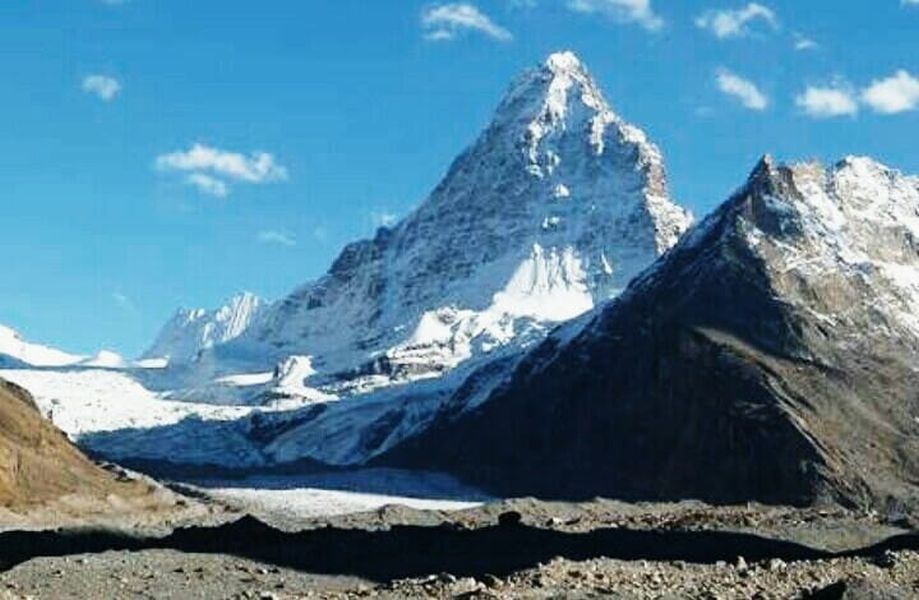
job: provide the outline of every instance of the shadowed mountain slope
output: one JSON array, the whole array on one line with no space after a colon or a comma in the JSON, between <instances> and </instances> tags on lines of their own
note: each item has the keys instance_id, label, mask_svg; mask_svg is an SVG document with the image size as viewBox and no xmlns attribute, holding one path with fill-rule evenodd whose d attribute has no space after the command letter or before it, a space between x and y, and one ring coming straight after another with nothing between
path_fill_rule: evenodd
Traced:
<instances>
[{"instance_id":1,"label":"shadowed mountain slope","mask_svg":"<svg viewBox=\"0 0 919 600\"><path fill-rule=\"evenodd\" d=\"M919 492L919 182L867 159L849 158L827 170L817 165L777 166L767 157L758 165L746 184L616 299L579 328L563 327L528 355L510 380L475 411L443 410L434 426L388 453L383 463L449 470L501 494L564 497L608 496L635 499L699 498L715 502L761 501L804 504L828 500L890 508L917 506Z\"/></svg>"}]
</instances>

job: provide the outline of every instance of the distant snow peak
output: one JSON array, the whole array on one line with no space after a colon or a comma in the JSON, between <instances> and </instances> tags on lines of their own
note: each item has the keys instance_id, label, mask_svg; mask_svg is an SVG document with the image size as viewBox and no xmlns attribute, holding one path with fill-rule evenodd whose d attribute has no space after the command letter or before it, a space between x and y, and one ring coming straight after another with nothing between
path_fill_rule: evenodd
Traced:
<instances>
[{"instance_id":1,"label":"distant snow peak","mask_svg":"<svg viewBox=\"0 0 919 600\"><path fill-rule=\"evenodd\" d=\"M26 340L16 331L8 327L0 325L0 364L4 357L35 367L57 367L73 365L83 361L86 357L72 354L47 346L30 342Z\"/></svg>"},{"instance_id":2,"label":"distant snow peak","mask_svg":"<svg viewBox=\"0 0 919 600\"><path fill-rule=\"evenodd\" d=\"M215 310L197 309L180 309L163 328L151 348L143 354L144 359L168 359L169 364L173 365L186 363L194 360L202 351L238 338L250 325L264 307L264 302L253 293L245 292L232 297L225 305Z\"/></svg>"},{"instance_id":3,"label":"distant snow peak","mask_svg":"<svg viewBox=\"0 0 919 600\"><path fill-rule=\"evenodd\" d=\"M81 362L80 366L110 369L122 369L128 366L127 362L117 353L107 350L101 350L92 357Z\"/></svg>"}]
</instances>

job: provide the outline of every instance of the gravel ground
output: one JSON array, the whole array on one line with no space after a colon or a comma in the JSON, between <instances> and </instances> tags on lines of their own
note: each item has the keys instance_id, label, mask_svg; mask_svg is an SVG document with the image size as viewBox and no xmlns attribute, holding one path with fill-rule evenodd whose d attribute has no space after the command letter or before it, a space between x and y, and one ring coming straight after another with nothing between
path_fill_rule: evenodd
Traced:
<instances>
[{"instance_id":1,"label":"gravel ground","mask_svg":"<svg viewBox=\"0 0 919 600\"><path fill-rule=\"evenodd\" d=\"M693 565L682 563L626 562L604 559L579 562L557 559L548 564L502 579L484 576L481 581L469 578L460 580L446 576L395 582L374 591L390 597L453 597L470 592L481 597L514 598L590 597L615 596L626 598L703 598L744 599L748 598L777 599L804 597L844 581L847 587L899 594L890 597L919 598L919 553L905 552L885 556L878 560L846 559L789 564L776 560L767 563L749 565L739 556L735 564Z\"/></svg>"},{"instance_id":2,"label":"gravel ground","mask_svg":"<svg viewBox=\"0 0 919 600\"><path fill-rule=\"evenodd\" d=\"M844 581L851 588L888 593L874 598L919 598L919 554L912 552L895 553L871 559L842 559L785 564L781 561L747 565L740 557L734 564L696 565L683 563L627 562L605 559L577 562L561 559L503 578L487 575L476 578L458 578L445 573L422 578L380 584L349 577L317 576L220 555L185 554L169 551L148 551L136 553L108 553L61 558L35 559L0 576L0 598L158 598L259 598L395 598L418 597L449 598L509 598L597 597L648 598L801 598Z\"/></svg>"},{"instance_id":3,"label":"gravel ground","mask_svg":"<svg viewBox=\"0 0 919 600\"><path fill-rule=\"evenodd\" d=\"M350 575L318 575L223 554L188 554L169 549L35 558L0 574L0 598L177 598L359 598L363 597L506 598L600 597L651 598L805 598L825 589L825 598L919 598L919 552L906 551L861 557L791 562L774 559L757 563L739 557L716 564L616 560L602 557L579 561L558 557L502 577L481 573L469 578L446 573L394 581L373 581ZM358 514L296 519L287 511L263 515L276 527L289 531L337 528L384 531L400 525L443 526L464 530L492 527L511 510L519 514L522 525L569 533L585 533L598 529L657 531L722 531L752 533L834 552L862 548L912 529L914 524L901 519L893 523L878 514L837 509L801 509L763 506L713 507L694 502L671 504L629 504L607 501L580 503L549 503L525 499L494 503L461 511L432 511L393 506ZM215 524L245 514L245 506L224 507L217 503L208 505L202 523Z\"/></svg>"},{"instance_id":4,"label":"gravel ground","mask_svg":"<svg viewBox=\"0 0 919 600\"><path fill-rule=\"evenodd\" d=\"M0 575L0 599L46 598L83 600L101 598L146 598L182 600L192 598L279 598L299 597L309 594L312 589L332 595L371 586L358 579L339 576L334 577L313 575L223 555L188 554L172 551L152 550L134 553L109 552L60 558L38 558Z\"/></svg>"}]
</instances>

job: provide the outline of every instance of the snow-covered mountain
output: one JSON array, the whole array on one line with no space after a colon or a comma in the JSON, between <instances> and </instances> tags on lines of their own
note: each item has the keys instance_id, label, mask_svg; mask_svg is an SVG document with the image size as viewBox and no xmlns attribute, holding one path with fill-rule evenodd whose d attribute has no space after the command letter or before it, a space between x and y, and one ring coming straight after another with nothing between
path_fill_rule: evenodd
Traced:
<instances>
[{"instance_id":1,"label":"snow-covered mountain","mask_svg":"<svg viewBox=\"0 0 919 600\"><path fill-rule=\"evenodd\" d=\"M17 363L37 367L59 367L77 364L86 359L86 357L72 354L47 346L26 341L16 330L0 325L0 363Z\"/></svg>"},{"instance_id":2,"label":"snow-covered mountain","mask_svg":"<svg viewBox=\"0 0 919 600\"><path fill-rule=\"evenodd\" d=\"M20 333L8 327L0 325L0 368L34 367L43 368L59 368L68 367L118 369L128 368L128 364L121 356L114 352L107 350L102 350L92 356L86 356L69 353L53 347L27 341Z\"/></svg>"},{"instance_id":3,"label":"snow-covered mountain","mask_svg":"<svg viewBox=\"0 0 919 600\"><path fill-rule=\"evenodd\" d=\"M831 500L883 510L919 505L919 177L906 176L867 158L848 158L827 169L818 164L779 165L766 157L739 191L703 222L691 229L670 253L633 281L626 292L575 330L561 329L523 358L510 380L472 411L464 411L463 397L454 398L425 432L390 452L388 464L452 471L502 494L565 497L611 496L643 500L696 498L731 503L753 500L798 504Z\"/></svg>"},{"instance_id":4,"label":"snow-covered mountain","mask_svg":"<svg viewBox=\"0 0 919 600\"><path fill-rule=\"evenodd\" d=\"M543 66L527 71L512 85L487 129L454 163L428 199L394 228L381 228L373 239L347 245L326 275L271 306L237 341L218 349L218 355L256 357L270 366L293 356L309 357L315 383L345 394L402 381L441 375L469 358L482 356L513 341L517 345L541 338L553 324L578 316L619 293L631 278L673 245L689 224L690 216L669 199L661 153L638 128L628 124L612 111L586 69L571 52L552 54Z\"/></svg>"},{"instance_id":5,"label":"snow-covered mountain","mask_svg":"<svg viewBox=\"0 0 919 600\"><path fill-rule=\"evenodd\" d=\"M108 414L104 431L83 431L81 440L95 451L115 459L172 460L251 467L303 459L335 464L358 464L425 428L444 402L461 392L472 404L481 400L507 377L522 349L541 340L559 323L578 316L616 296L633 277L671 247L691 222L688 214L669 200L662 155L645 134L616 115L583 65L572 53L562 52L518 77L500 102L494 118L477 140L453 162L442 181L419 207L394 227L380 229L374 238L347 245L324 276L242 320L228 335L214 335L213 316L205 311L180 312L146 356L171 356L171 368L133 373L146 388L188 404L246 405L250 416L237 420L185 420L158 428L117 428ZM57 397L57 386L30 380L39 401ZM62 419L69 409L63 401L56 408Z\"/></svg>"},{"instance_id":6,"label":"snow-covered mountain","mask_svg":"<svg viewBox=\"0 0 919 600\"><path fill-rule=\"evenodd\" d=\"M233 297L223 306L213 310L201 309L179 309L161 330L154 343L142 356L143 361L162 359L173 365L179 365L187 363L198 357L202 351L209 349L215 345L228 342L235 339L243 333L257 317L265 305L263 301L253 294L246 292Z\"/></svg>"}]
</instances>

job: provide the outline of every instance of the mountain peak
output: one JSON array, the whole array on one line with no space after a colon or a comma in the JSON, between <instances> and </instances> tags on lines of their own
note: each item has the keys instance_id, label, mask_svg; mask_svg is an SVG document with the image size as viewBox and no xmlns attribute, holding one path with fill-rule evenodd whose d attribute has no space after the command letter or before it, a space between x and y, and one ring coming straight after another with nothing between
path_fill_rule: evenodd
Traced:
<instances>
[{"instance_id":1,"label":"mountain peak","mask_svg":"<svg viewBox=\"0 0 919 600\"><path fill-rule=\"evenodd\" d=\"M545 67L554 73L569 73L573 72L586 73L586 70L580 60L575 53L569 50L552 53L545 62Z\"/></svg>"},{"instance_id":2,"label":"mountain peak","mask_svg":"<svg viewBox=\"0 0 919 600\"><path fill-rule=\"evenodd\" d=\"M581 60L570 50L551 54L542 65L524 72L512 86L498 110L497 121L516 117L526 125L536 127L540 125L546 126L575 118L582 119L591 119L599 113L609 117L613 115L597 84Z\"/></svg>"},{"instance_id":3,"label":"mountain peak","mask_svg":"<svg viewBox=\"0 0 919 600\"><path fill-rule=\"evenodd\" d=\"M142 359L152 359L167 358L172 364L194 361L201 351L237 338L248 328L265 306L265 301L250 292L243 292L234 296L222 306L214 310L198 308L194 309L179 309L172 318L163 328L151 348L143 354Z\"/></svg>"},{"instance_id":4,"label":"mountain peak","mask_svg":"<svg viewBox=\"0 0 919 600\"><path fill-rule=\"evenodd\" d=\"M571 318L619 293L630 279L675 243L692 218L669 200L662 155L645 134L613 113L585 66L572 52L557 52L517 78L503 97L489 126L453 163L445 177L421 205L388 234L346 246L325 278L302 287L272 307L240 344L253 340L262 351L282 359L290 355L314 356L317 368L336 375L370 354L386 355L391 371L401 359L411 374L441 372L485 348L496 348L560 320Z\"/></svg>"}]
</instances>

